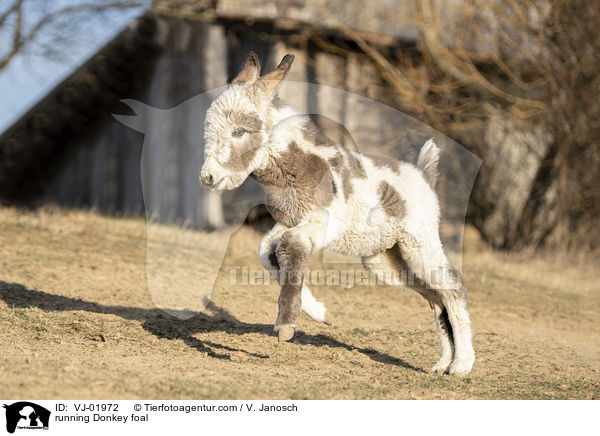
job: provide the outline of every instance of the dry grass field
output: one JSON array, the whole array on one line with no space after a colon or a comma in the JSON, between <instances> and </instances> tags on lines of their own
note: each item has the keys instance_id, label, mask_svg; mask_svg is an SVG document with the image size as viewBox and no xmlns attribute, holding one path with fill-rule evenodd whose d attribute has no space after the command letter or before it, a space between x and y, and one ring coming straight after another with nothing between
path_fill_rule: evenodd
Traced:
<instances>
[{"instance_id":1,"label":"dry grass field","mask_svg":"<svg viewBox=\"0 0 600 436\"><path fill-rule=\"evenodd\" d=\"M381 286L313 286L315 296L326 303L334 316L334 326L320 325L302 314L295 343L278 344L271 327L277 313L277 284L247 286L230 283L230 265L260 269L256 251L261 235L250 228L241 228L232 236L212 297L212 302L205 314L183 321L158 310L149 295L145 276L146 226L144 220L107 218L90 213L45 211L34 213L0 208L0 397L43 399L65 398L268 399L598 399L600 395L600 286L597 278L598 264L588 259L570 261L567 256L511 255L494 252L479 243L474 231L468 230L463 265L465 283L471 294L473 329L477 361L470 377L462 379L428 373L438 357L438 342L428 304L419 296ZM204 259L211 259L211 241L220 236L162 226L165 245L181 239L199 249L186 260L201 266Z\"/></svg>"}]
</instances>

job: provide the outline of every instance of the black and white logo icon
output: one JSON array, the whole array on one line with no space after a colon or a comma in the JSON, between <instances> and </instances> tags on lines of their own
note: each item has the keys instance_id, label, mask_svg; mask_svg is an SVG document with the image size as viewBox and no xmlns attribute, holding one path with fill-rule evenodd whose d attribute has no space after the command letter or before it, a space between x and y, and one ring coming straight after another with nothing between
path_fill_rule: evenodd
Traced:
<instances>
[{"instance_id":1,"label":"black and white logo icon","mask_svg":"<svg viewBox=\"0 0 600 436\"><path fill-rule=\"evenodd\" d=\"M10 434L14 433L16 429L48 429L51 411L34 403L22 401L14 403L11 405L2 405L6 410L6 429Z\"/></svg>"}]
</instances>

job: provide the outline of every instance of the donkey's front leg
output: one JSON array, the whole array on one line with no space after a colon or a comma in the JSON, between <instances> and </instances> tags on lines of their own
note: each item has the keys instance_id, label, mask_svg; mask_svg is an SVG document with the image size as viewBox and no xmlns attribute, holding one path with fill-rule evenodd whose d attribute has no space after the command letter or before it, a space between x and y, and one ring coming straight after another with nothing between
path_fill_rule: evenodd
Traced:
<instances>
[{"instance_id":1,"label":"donkey's front leg","mask_svg":"<svg viewBox=\"0 0 600 436\"><path fill-rule=\"evenodd\" d=\"M296 321L302 308L302 297L301 292L304 279L304 272L313 249L314 245L310 226L300 226L285 231L276 250L277 257L280 268L280 279L281 289L279 299L279 312L275 324L275 332L278 332L279 341L290 341L295 333Z\"/></svg>"},{"instance_id":2,"label":"donkey's front leg","mask_svg":"<svg viewBox=\"0 0 600 436\"><path fill-rule=\"evenodd\" d=\"M276 249L280 242L281 237L288 227L278 222L273 228L263 239L259 247L259 258L261 263L264 267L278 283L280 279L279 268L279 263L277 259ZM301 290L302 310L315 321L331 324L331 317L324 304L316 299L307 285L304 283Z\"/></svg>"}]
</instances>

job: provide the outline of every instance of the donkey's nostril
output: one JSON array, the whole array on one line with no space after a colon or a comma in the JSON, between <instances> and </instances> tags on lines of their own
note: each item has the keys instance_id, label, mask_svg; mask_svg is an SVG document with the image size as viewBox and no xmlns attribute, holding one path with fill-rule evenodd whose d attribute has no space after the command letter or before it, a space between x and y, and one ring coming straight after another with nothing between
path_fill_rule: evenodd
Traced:
<instances>
[{"instance_id":1,"label":"donkey's nostril","mask_svg":"<svg viewBox=\"0 0 600 436\"><path fill-rule=\"evenodd\" d=\"M214 180L213 176L210 174L203 174L202 176L201 174L201 179L204 185L206 186L210 186L213 184Z\"/></svg>"}]
</instances>

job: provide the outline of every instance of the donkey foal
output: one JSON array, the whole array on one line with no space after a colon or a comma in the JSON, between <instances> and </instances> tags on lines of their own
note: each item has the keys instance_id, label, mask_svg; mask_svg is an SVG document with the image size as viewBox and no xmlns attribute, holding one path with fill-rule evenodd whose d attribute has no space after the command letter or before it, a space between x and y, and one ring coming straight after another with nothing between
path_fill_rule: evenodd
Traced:
<instances>
[{"instance_id":1,"label":"donkey foal","mask_svg":"<svg viewBox=\"0 0 600 436\"><path fill-rule=\"evenodd\" d=\"M364 266L392 286L408 286L428 300L434 316L441 345L440 359L433 368L433 372L466 375L471 371L475 358L472 342L467 293L460 273L451 266L443 250L439 235L439 208L435 188L439 150L432 140L427 141L420 152L416 166L395 160L351 152L325 137L307 116L301 115L276 97L277 90L293 62L293 55L286 55L275 70L261 77L259 60L254 53L249 53L238 75L207 111L205 125L205 160L200 176L202 184L209 190L230 190L240 186L249 175L263 184L267 195L267 208L277 223L260 243L259 256L262 264L280 283L279 312L274 326L280 341L292 340L301 309L318 322L328 322L328 312L324 305L316 300L304 282L304 271L312 253L323 248L362 258ZM415 276L420 280L414 282L406 279Z\"/></svg>"}]
</instances>

